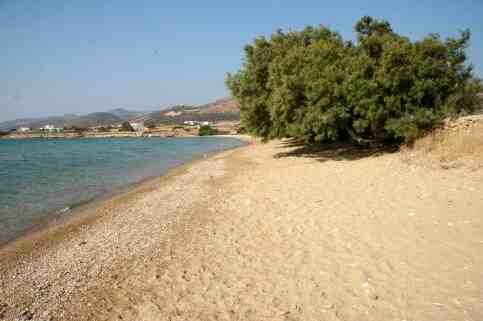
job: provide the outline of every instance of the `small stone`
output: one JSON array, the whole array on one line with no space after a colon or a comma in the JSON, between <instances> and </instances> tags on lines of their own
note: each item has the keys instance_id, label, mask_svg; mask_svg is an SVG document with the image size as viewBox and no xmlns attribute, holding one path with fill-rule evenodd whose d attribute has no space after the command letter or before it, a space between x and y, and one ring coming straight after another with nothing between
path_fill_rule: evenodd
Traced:
<instances>
[{"instance_id":1,"label":"small stone","mask_svg":"<svg viewBox=\"0 0 483 321\"><path fill-rule=\"evenodd\" d=\"M3 319L5 315L8 308L8 305L5 303L0 303L0 319Z\"/></svg>"},{"instance_id":2,"label":"small stone","mask_svg":"<svg viewBox=\"0 0 483 321\"><path fill-rule=\"evenodd\" d=\"M20 317L22 318L19 320L26 320L24 321L31 320L33 319L33 314L29 309L25 309L21 314Z\"/></svg>"}]
</instances>

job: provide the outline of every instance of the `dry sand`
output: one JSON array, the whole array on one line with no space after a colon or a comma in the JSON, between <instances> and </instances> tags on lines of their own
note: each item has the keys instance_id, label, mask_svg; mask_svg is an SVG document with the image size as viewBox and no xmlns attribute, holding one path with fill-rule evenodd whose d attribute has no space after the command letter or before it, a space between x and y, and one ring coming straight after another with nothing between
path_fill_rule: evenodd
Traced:
<instances>
[{"instance_id":1,"label":"dry sand","mask_svg":"<svg viewBox=\"0 0 483 321\"><path fill-rule=\"evenodd\" d=\"M272 142L267 144L254 144L222 153L177 169L165 177L151 181L130 192L87 208L68 223L29 237L0 250L0 319L13 320L336 320L483 320L483 170L430 168L408 161L398 153L366 156L335 150L308 155L282 142Z\"/></svg>"}]
</instances>

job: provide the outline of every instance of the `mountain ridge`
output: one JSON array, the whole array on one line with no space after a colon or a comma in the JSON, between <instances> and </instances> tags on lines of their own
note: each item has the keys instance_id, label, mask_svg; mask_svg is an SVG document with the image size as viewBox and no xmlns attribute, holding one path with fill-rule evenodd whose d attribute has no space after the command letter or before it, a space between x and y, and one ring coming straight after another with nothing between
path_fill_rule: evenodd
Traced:
<instances>
[{"instance_id":1,"label":"mountain ridge","mask_svg":"<svg viewBox=\"0 0 483 321\"><path fill-rule=\"evenodd\" d=\"M102 112L95 112L83 115L67 114L60 116L39 117L39 118L32 117L22 118L0 122L0 130L12 130L21 127L28 127L34 129L47 125L53 125L56 127L77 127L82 128L120 124L124 121L133 121L157 124L176 124L191 120L198 121L235 121L239 120L239 106L232 98L222 98L206 104L200 105L176 105L158 110L154 111L138 111L121 108L117 108Z\"/></svg>"}]
</instances>

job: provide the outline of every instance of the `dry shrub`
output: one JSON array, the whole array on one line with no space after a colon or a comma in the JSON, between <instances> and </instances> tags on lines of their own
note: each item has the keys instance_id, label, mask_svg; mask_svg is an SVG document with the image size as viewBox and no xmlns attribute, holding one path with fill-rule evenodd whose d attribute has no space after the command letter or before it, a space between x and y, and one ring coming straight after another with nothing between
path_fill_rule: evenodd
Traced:
<instances>
[{"instance_id":1,"label":"dry shrub","mask_svg":"<svg viewBox=\"0 0 483 321\"><path fill-rule=\"evenodd\" d=\"M414 142L413 146L404 149L406 155L413 159L414 157L428 159L442 163L442 167L446 168L448 163L457 161L469 161L473 167L476 163L483 164L483 115L478 116L473 116L465 117L453 122L447 122L444 128L438 129L430 133L424 137ZM457 166L448 165L452 168ZM463 163L459 162L458 166Z\"/></svg>"}]
</instances>

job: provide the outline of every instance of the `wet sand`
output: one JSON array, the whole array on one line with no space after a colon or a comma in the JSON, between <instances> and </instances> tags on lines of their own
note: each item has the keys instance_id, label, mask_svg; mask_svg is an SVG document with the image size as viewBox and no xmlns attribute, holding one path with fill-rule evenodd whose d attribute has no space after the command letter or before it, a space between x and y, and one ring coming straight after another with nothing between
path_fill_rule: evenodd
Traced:
<instances>
[{"instance_id":1,"label":"wet sand","mask_svg":"<svg viewBox=\"0 0 483 321\"><path fill-rule=\"evenodd\" d=\"M307 153L282 141L265 144L256 143L221 153L176 169L165 176L145 183L129 192L89 206L65 224L53 227L20 240L0 250L0 319L13 320L403 320L483 320L483 170L429 168L395 153L359 155L335 149L318 153Z\"/></svg>"}]
</instances>

